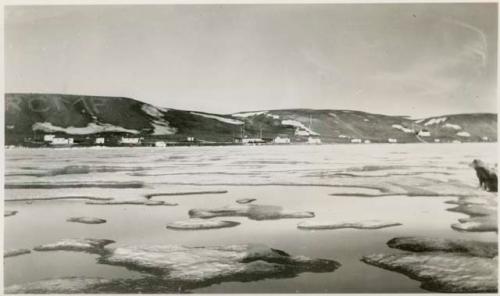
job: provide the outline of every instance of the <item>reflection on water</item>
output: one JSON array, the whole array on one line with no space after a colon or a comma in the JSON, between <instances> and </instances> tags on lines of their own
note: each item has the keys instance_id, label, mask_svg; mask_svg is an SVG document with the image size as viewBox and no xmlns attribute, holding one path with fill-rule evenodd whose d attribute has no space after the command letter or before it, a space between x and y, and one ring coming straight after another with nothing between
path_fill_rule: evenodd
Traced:
<instances>
[{"instance_id":1,"label":"reflection on water","mask_svg":"<svg viewBox=\"0 0 500 296\"><path fill-rule=\"evenodd\" d=\"M112 239L117 243L109 246L173 244L195 246L259 243L297 255L335 260L343 265L332 273L303 273L293 279L270 279L253 282L227 282L193 290L201 293L306 292L423 292L418 283L402 275L370 266L358 260L364 255L380 252L399 252L384 245L388 240L397 236L417 235L486 240L496 240L496 233L459 233L449 227L464 214L445 211L451 206L443 202L454 198L450 196L409 197L405 194L379 197L359 197L380 194L380 189L365 187L329 187L341 184L362 184L401 182L412 185L409 190L419 189L423 181L443 182L434 186L440 190L452 180L466 186L477 186L474 172L463 163L475 158L496 162L496 144L430 145L409 144L405 145L348 145L225 147L176 147L164 149L139 148L129 149L66 149L8 150L6 154L6 184L84 184L104 182L141 182L145 187L129 188L59 187L6 189L5 198L12 199L72 196L112 197L118 200L137 200L156 193L206 191L221 191L220 194L171 196L154 196L153 200L163 200L179 206L115 205L111 206L87 205L84 200L26 201L6 202L6 209L20 211L17 215L5 219L4 249L29 248L63 238L82 237ZM176 231L165 228L168 223L189 218L188 211L194 208L214 208L237 205L236 199L255 198L254 204L275 205L294 212L313 211L317 220L364 220L379 219L401 222L402 226L373 230L348 229L317 231L300 231L296 225L304 219L289 219L256 221L241 217L219 218L241 222L237 227L197 231ZM4 285L9 285L62 276L82 276L110 278L138 278L145 275L122 267L97 264L96 255L60 251L56 252L38 252L6 259L4 265ZM99 217L107 220L106 224L92 225L65 222L68 218L79 216ZM87 167L80 173L54 174L49 172L62 172L69 166ZM277 186L271 184L286 184L302 186ZM35 150L38 156L30 158ZM342 175L353 172L356 176Z\"/></svg>"}]
</instances>

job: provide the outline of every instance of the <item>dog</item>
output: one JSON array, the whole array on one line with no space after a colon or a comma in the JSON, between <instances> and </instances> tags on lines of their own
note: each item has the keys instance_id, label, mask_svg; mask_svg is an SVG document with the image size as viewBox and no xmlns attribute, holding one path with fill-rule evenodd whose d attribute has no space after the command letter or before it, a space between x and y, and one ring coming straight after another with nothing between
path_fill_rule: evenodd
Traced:
<instances>
[{"instance_id":1,"label":"dog","mask_svg":"<svg viewBox=\"0 0 500 296\"><path fill-rule=\"evenodd\" d=\"M498 183L496 171L488 167L482 160L474 159L470 165L471 167L475 169L476 173L479 180L479 187L487 191L493 192L497 192Z\"/></svg>"}]
</instances>

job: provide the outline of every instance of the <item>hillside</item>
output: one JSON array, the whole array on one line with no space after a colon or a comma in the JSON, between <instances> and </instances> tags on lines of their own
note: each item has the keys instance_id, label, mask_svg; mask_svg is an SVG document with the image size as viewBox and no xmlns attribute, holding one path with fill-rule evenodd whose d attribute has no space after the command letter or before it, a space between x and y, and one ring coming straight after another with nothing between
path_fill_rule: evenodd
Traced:
<instances>
[{"instance_id":1,"label":"hillside","mask_svg":"<svg viewBox=\"0 0 500 296\"><path fill-rule=\"evenodd\" d=\"M442 142L458 140L463 142L490 141L497 141L497 115L492 113L447 115L414 120L401 116L389 116L349 110L323 110L299 109L246 112L223 115L156 107L130 98L85 96L52 94L5 94L5 144L10 145L22 145L29 139L48 133L85 138L98 136L115 137L126 135L134 135L153 140L160 139L171 141L181 141L192 136L201 141L222 142L233 142L235 138L241 136L271 138L286 134L295 142L306 141L309 136L317 136L325 143L345 143L355 139L368 140L372 142L387 142L390 137L402 143L425 141L433 142L437 139ZM430 132L430 136L417 137L416 133L422 130Z\"/></svg>"}]
</instances>

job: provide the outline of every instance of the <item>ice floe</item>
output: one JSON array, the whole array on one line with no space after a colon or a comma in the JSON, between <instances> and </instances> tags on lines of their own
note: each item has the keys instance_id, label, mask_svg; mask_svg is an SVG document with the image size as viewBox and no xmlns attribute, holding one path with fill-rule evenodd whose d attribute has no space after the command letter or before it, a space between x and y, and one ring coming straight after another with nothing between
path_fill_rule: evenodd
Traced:
<instances>
[{"instance_id":1,"label":"ice floe","mask_svg":"<svg viewBox=\"0 0 500 296\"><path fill-rule=\"evenodd\" d=\"M68 222L73 222L87 224L99 224L106 223L106 220L104 219L92 217L72 217L65 220Z\"/></svg>"},{"instance_id":2,"label":"ice floe","mask_svg":"<svg viewBox=\"0 0 500 296\"><path fill-rule=\"evenodd\" d=\"M137 205L156 206L176 206L179 204L175 203L171 203L163 201L141 200L114 200L110 201L87 201L86 204L91 205Z\"/></svg>"},{"instance_id":3,"label":"ice floe","mask_svg":"<svg viewBox=\"0 0 500 296\"><path fill-rule=\"evenodd\" d=\"M154 197L169 196L191 195L196 195L215 194L224 194L228 192L227 190L209 190L205 191L196 191L178 192L174 192L156 193L146 194L145 197L149 199Z\"/></svg>"},{"instance_id":4,"label":"ice floe","mask_svg":"<svg viewBox=\"0 0 500 296\"><path fill-rule=\"evenodd\" d=\"M392 248L395 248L407 251L418 252L426 252L437 251L459 253L467 254L473 256L492 258L496 257L498 254L498 246L496 242L488 242L459 239L451 239L430 237L418 236L409 236L407 237L396 237L387 242L387 245Z\"/></svg>"},{"instance_id":5,"label":"ice floe","mask_svg":"<svg viewBox=\"0 0 500 296\"><path fill-rule=\"evenodd\" d=\"M19 212L15 210L4 210L4 217L8 217L16 215Z\"/></svg>"},{"instance_id":6,"label":"ice floe","mask_svg":"<svg viewBox=\"0 0 500 296\"><path fill-rule=\"evenodd\" d=\"M246 204L256 201L256 199L254 198L243 198L245 199L240 199L236 200L237 203L242 204Z\"/></svg>"},{"instance_id":7,"label":"ice floe","mask_svg":"<svg viewBox=\"0 0 500 296\"><path fill-rule=\"evenodd\" d=\"M56 242L42 245L38 246L33 249L36 251L72 251L94 253L103 253L106 245L114 243L116 241L105 239L96 239L86 238L76 239L70 238L68 239L62 239Z\"/></svg>"},{"instance_id":8,"label":"ice floe","mask_svg":"<svg viewBox=\"0 0 500 296\"><path fill-rule=\"evenodd\" d=\"M335 261L324 259L313 259L302 256L292 256L282 251L259 245L247 244L249 245L237 245L202 247L189 247L174 245L157 245L117 247L101 257L99 263L125 266L132 269L141 270L161 276L165 280L206 285L211 282L236 281L240 280L247 281L278 277L293 277L303 272L332 272L341 265Z\"/></svg>"},{"instance_id":9,"label":"ice floe","mask_svg":"<svg viewBox=\"0 0 500 296\"><path fill-rule=\"evenodd\" d=\"M349 221L311 221L302 222L297 225L297 228L307 230L317 230L340 229L346 228L363 229L378 229L397 226L403 225L398 222L378 220Z\"/></svg>"},{"instance_id":10,"label":"ice floe","mask_svg":"<svg viewBox=\"0 0 500 296\"><path fill-rule=\"evenodd\" d=\"M14 249L12 250L4 250L4 258L12 257L17 256L18 256L31 253L31 251L27 249Z\"/></svg>"},{"instance_id":11,"label":"ice floe","mask_svg":"<svg viewBox=\"0 0 500 296\"><path fill-rule=\"evenodd\" d=\"M497 291L498 273L498 263L494 244L475 241L438 239L432 238L413 237L409 238L395 238L388 242L390 247L406 250L412 250L417 252L409 252L393 254L374 254L362 257L362 262L389 270L402 273L421 282L424 289L437 292L458 293L485 293Z\"/></svg>"},{"instance_id":12,"label":"ice floe","mask_svg":"<svg viewBox=\"0 0 500 296\"><path fill-rule=\"evenodd\" d=\"M298 218L310 218L314 217L314 213L305 211L297 212L286 210L279 206L265 205L247 205L238 207L232 206L228 206L219 208L207 209L191 209L189 212L189 216L193 218L202 218L204 219L218 217L223 217L238 216L247 217L253 220L271 220L275 219Z\"/></svg>"},{"instance_id":13,"label":"ice floe","mask_svg":"<svg viewBox=\"0 0 500 296\"><path fill-rule=\"evenodd\" d=\"M241 222L229 221L222 221L202 219L198 219L194 218L196 219L192 219L181 221L175 221L167 225L167 228L171 229L180 230L196 230L215 229L233 227L238 226Z\"/></svg>"}]
</instances>

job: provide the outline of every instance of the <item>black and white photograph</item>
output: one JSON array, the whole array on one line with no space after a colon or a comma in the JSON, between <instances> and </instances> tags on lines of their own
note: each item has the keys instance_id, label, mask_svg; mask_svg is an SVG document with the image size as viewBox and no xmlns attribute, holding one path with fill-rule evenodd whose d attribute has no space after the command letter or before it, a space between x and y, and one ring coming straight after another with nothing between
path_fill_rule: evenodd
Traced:
<instances>
[{"instance_id":1,"label":"black and white photograph","mask_svg":"<svg viewBox=\"0 0 500 296\"><path fill-rule=\"evenodd\" d=\"M261 294L498 293L498 231L497 212L498 2L471 2L256 2L234 3L128 2L110 1L99 3L43 0L3 4L3 174L3 294Z\"/></svg>"}]
</instances>

